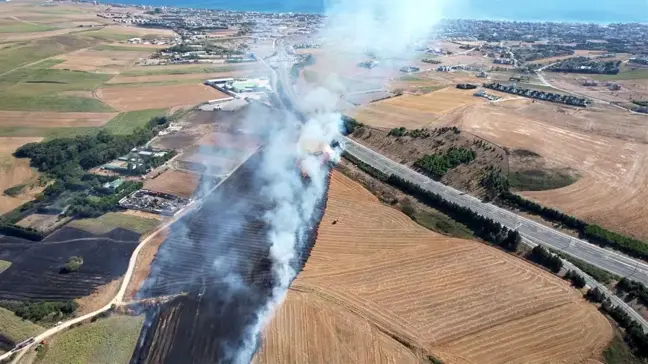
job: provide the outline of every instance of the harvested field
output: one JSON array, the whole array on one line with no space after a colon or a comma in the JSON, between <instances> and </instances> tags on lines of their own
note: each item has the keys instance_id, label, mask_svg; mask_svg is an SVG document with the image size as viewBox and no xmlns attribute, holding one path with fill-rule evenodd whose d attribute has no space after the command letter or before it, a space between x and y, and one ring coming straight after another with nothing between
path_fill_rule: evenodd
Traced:
<instances>
[{"instance_id":1,"label":"harvested field","mask_svg":"<svg viewBox=\"0 0 648 364\"><path fill-rule=\"evenodd\" d=\"M168 75L176 75L214 73L225 73L237 71L256 70L267 74L267 69L261 64L256 63L234 64L226 64L208 64L198 65L194 64L178 65L146 66L136 67L131 70L124 72L121 76L145 76Z\"/></svg>"},{"instance_id":2,"label":"harvested field","mask_svg":"<svg viewBox=\"0 0 648 364\"><path fill-rule=\"evenodd\" d=\"M100 51L87 49L82 50L66 54L56 58L65 61L52 67L54 69L65 69L90 72L96 72L116 74L123 70L128 68L141 58L145 58L155 50L135 52L136 51Z\"/></svg>"},{"instance_id":3,"label":"harvested field","mask_svg":"<svg viewBox=\"0 0 648 364\"><path fill-rule=\"evenodd\" d=\"M26 183L37 178L38 172L30 167L28 159L17 159L11 155L19 147L25 144L33 142L39 142L43 138L17 137L0 137L0 190L4 191L9 188L17 185ZM13 197L3 194L0 198L0 213L3 214L21 205L31 199L34 191L30 191L30 193L18 195Z\"/></svg>"},{"instance_id":4,"label":"harvested field","mask_svg":"<svg viewBox=\"0 0 648 364\"><path fill-rule=\"evenodd\" d=\"M197 174L181 171L169 170L154 179L145 180L144 188L154 191L171 194L185 198L190 198L197 188L200 178L201 177Z\"/></svg>"},{"instance_id":5,"label":"harvested field","mask_svg":"<svg viewBox=\"0 0 648 364\"><path fill-rule=\"evenodd\" d=\"M566 187L550 191L526 192L522 194L545 205L616 231L644 239L648 238L648 227L645 223L645 218L648 214L648 149L645 144L648 139L648 124L637 116L611 110L604 112L558 107L541 103L530 103L527 99L503 103L479 105L466 110L448 121L462 129L509 148L526 149L543 156L554 168L569 168L577 170L581 177L577 182Z\"/></svg>"},{"instance_id":6,"label":"harvested field","mask_svg":"<svg viewBox=\"0 0 648 364\"><path fill-rule=\"evenodd\" d=\"M612 328L605 318L564 281L530 264L481 243L445 237L421 227L400 212L380 203L366 190L335 171L332 177L327 208L321 223L316 244L304 269L293 283L286 300L265 332L265 342L256 357L256 363L341 363L360 362L383 363L421 363L425 356L432 355L446 363L535 363L558 362L579 363L598 356L612 336Z\"/></svg>"},{"instance_id":7,"label":"harvested field","mask_svg":"<svg viewBox=\"0 0 648 364\"><path fill-rule=\"evenodd\" d=\"M405 95L373 103L359 108L351 112L350 115L363 123L373 126L389 128L397 127L418 128L426 126L445 114L462 106L486 102L485 100L473 96L473 90L461 90L451 87L419 96L411 95Z\"/></svg>"},{"instance_id":8,"label":"harvested field","mask_svg":"<svg viewBox=\"0 0 648 364\"><path fill-rule=\"evenodd\" d=\"M121 229L116 229L105 235L95 235L74 228L64 227L49 236L41 242L37 243L9 237L0 237L0 258L12 261L12 266L0 275L0 299L9 300L63 300L74 299L90 295L99 287L107 284L122 276L126 270L130 257L138 242L139 234ZM71 256L81 256L85 261L78 271L66 274L60 273L60 269Z\"/></svg>"},{"instance_id":9,"label":"harvested field","mask_svg":"<svg viewBox=\"0 0 648 364\"><path fill-rule=\"evenodd\" d=\"M115 109L122 111L127 111L168 108L168 107L184 105L195 105L206 101L226 98L230 96L220 92L213 88L202 84L185 84L185 85L130 87L114 87L99 89L96 94L100 99Z\"/></svg>"},{"instance_id":10,"label":"harvested field","mask_svg":"<svg viewBox=\"0 0 648 364\"><path fill-rule=\"evenodd\" d=\"M0 307L0 350L5 349L11 349L17 343L28 338L36 335L44 331L44 328L26 320L24 320L14 314L13 312Z\"/></svg>"},{"instance_id":11,"label":"harvested field","mask_svg":"<svg viewBox=\"0 0 648 364\"><path fill-rule=\"evenodd\" d=\"M128 364L132 353L137 341L137 336L142 327L144 320L143 316L114 316L65 331L55 336L49 344L46 353L41 363L54 364L84 364L88 363L99 364Z\"/></svg>"},{"instance_id":12,"label":"harvested field","mask_svg":"<svg viewBox=\"0 0 648 364\"><path fill-rule=\"evenodd\" d=\"M69 127L101 127L118 114L114 113L87 113L65 112L61 113L55 112L39 112L17 111L0 111L0 127L23 127L46 128Z\"/></svg>"},{"instance_id":13,"label":"harvested field","mask_svg":"<svg viewBox=\"0 0 648 364\"><path fill-rule=\"evenodd\" d=\"M208 79L232 77L243 77L250 76L259 77L267 75L260 70L242 70L240 71L219 72L213 73L201 73L168 75L134 76L124 76L120 75L113 78L106 83L111 84L122 84L141 83L189 80L199 80L204 81Z\"/></svg>"},{"instance_id":14,"label":"harvested field","mask_svg":"<svg viewBox=\"0 0 648 364\"><path fill-rule=\"evenodd\" d=\"M83 230L93 234L100 235L106 234L115 229L124 229L138 234L143 235L152 230L157 226L158 220L151 219L120 213L110 212L95 218L81 219L70 222L67 227Z\"/></svg>"}]
</instances>

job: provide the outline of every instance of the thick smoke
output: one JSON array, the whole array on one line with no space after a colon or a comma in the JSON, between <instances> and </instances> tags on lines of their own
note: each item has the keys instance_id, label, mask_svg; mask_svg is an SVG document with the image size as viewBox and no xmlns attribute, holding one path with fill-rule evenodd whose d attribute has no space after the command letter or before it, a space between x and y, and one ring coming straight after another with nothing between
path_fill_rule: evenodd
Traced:
<instances>
[{"instance_id":1,"label":"thick smoke","mask_svg":"<svg viewBox=\"0 0 648 364\"><path fill-rule=\"evenodd\" d=\"M325 197L327 168L323 167L319 158L312 152L331 151L331 160L339 159L340 151L326 148L340 137L341 115L335 110L340 95L328 88L314 87L297 90L296 108L308 116L302 126L294 117L272 125L264 150L264 158L257 176L264 181L263 195L268 196L274 206L264 217L270 228L268 236L274 284L271 297L267 303L258 313L257 319L247 332L243 346L236 357L236 363L249 363L258 347L261 332L284 297L289 286L296 275L295 261L307 238L318 203ZM349 0L335 2L327 13L328 19L319 37L325 40L327 55L344 54L361 54L370 52L377 57L391 57L406 58L413 45L427 38L440 15L439 2L419 0ZM295 167L295 160L301 160L301 166L310 177L310 181L305 184ZM293 87L291 80L279 79L283 87Z\"/></svg>"}]
</instances>

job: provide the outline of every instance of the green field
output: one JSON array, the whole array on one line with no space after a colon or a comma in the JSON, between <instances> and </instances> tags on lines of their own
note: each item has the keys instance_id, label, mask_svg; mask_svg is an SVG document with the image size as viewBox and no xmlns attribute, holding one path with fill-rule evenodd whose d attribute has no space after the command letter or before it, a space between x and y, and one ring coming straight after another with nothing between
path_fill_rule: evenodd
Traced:
<instances>
[{"instance_id":1,"label":"green field","mask_svg":"<svg viewBox=\"0 0 648 364\"><path fill-rule=\"evenodd\" d=\"M69 96L48 95L30 96L21 96L4 93L0 93L0 110L19 111L44 111L67 112L113 112L114 110L97 99Z\"/></svg>"},{"instance_id":2,"label":"green field","mask_svg":"<svg viewBox=\"0 0 648 364\"><path fill-rule=\"evenodd\" d=\"M97 218L83 219L75 220L69 223L67 226L87 231L99 235L108 233L114 229L119 228L132 231L140 234L144 234L151 231L159 224L158 220L144 218L136 216L109 212Z\"/></svg>"},{"instance_id":3,"label":"green field","mask_svg":"<svg viewBox=\"0 0 648 364\"><path fill-rule=\"evenodd\" d=\"M647 364L648 360L646 360L636 357L632 352L619 333L615 333L614 337L605 350L602 355L603 357L603 362L606 364Z\"/></svg>"},{"instance_id":4,"label":"green field","mask_svg":"<svg viewBox=\"0 0 648 364\"><path fill-rule=\"evenodd\" d=\"M424 210L426 211L418 211L415 215L415 221L419 224L431 230L455 237L466 239L473 239L474 235L470 229L447 216L437 211L429 209Z\"/></svg>"},{"instance_id":5,"label":"green field","mask_svg":"<svg viewBox=\"0 0 648 364\"><path fill-rule=\"evenodd\" d=\"M127 40L131 38L136 37L136 35L130 34L126 34L118 32L113 31L107 27L102 29L89 31L84 33L85 36L91 37L97 40L108 42L115 42Z\"/></svg>"},{"instance_id":6,"label":"green field","mask_svg":"<svg viewBox=\"0 0 648 364\"><path fill-rule=\"evenodd\" d=\"M0 260L0 273L1 273L10 267L12 263L8 261L2 260Z\"/></svg>"},{"instance_id":7,"label":"green field","mask_svg":"<svg viewBox=\"0 0 648 364\"><path fill-rule=\"evenodd\" d=\"M143 76L166 75L176 75L200 73L228 72L238 70L233 66L201 66L177 68L173 68L169 66L163 66L164 68L153 66L144 66L136 70L128 71L121 74L123 76Z\"/></svg>"},{"instance_id":8,"label":"green field","mask_svg":"<svg viewBox=\"0 0 648 364\"><path fill-rule=\"evenodd\" d=\"M114 75L55 69L49 68L62 62L62 60L48 59L29 66L18 69L0 76L0 110L33 111L86 112L109 112L114 110L97 99L86 97L82 97L61 95L62 92L71 91L92 91L110 79Z\"/></svg>"},{"instance_id":9,"label":"green field","mask_svg":"<svg viewBox=\"0 0 648 364\"><path fill-rule=\"evenodd\" d=\"M146 110L126 112L120 113L108 122L103 128L113 134L130 134L137 129L145 126L151 118L158 116L163 116L167 113L165 109L153 109L151 110Z\"/></svg>"},{"instance_id":10,"label":"green field","mask_svg":"<svg viewBox=\"0 0 648 364\"><path fill-rule=\"evenodd\" d=\"M0 335L6 337L10 340L16 343L38 334L44 331L44 328L26 320L24 320L17 316L12 312L3 308L0 308Z\"/></svg>"},{"instance_id":11,"label":"green field","mask_svg":"<svg viewBox=\"0 0 648 364\"><path fill-rule=\"evenodd\" d=\"M45 25L25 23L25 22L14 21L10 24L0 24L0 33L21 33L36 32L47 31L52 30L57 28Z\"/></svg>"},{"instance_id":12,"label":"green field","mask_svg":"<svg viewBox=\"0 0 648 364\"><path fill-rule=\"evenodd\" d=\"M591 78L602 81L628 80L643 79L648 79L648 68L643 69L637 69L633 70L623 69L619 74L613 75L596 75Z\"/></svg>"},{"instance_id":13,"label":"green field","mask_svg":"<svg viewBox=\"0 0 648 364\"><path fill-rule=\"evenodd\" d=\"M511 172L509 175L509 179L510 187L515 190L524 191L539 191L550 190L565 187L579 180L574 171L567 169L534 169L532 170L527 170Z\"/></svg>"},{"instance_id":14,"label":"green field","mask_svg":"<svg viewBox=\"0 0 648 364\"><path fill-rule=\"evenodd\" d=\"M43 364L128 364L135 347L144 320L143 316L134 317L130 316L114 316L68 330L58 335L51 341L45 354L41 360L36 362Z\"/></svg>"},{"instance_id":15,"label":"green field","mask_svg":"<svg viewBox=\"0 0 648 364\"><path fill-rule=\"evenodd\" d=\"M0 49L0 74L37 61L57 55L92 46L97 44L96 39L91 38L80 34L67 34L24 42L15 43L7 47Z\"/></svg>"}]
</instances>

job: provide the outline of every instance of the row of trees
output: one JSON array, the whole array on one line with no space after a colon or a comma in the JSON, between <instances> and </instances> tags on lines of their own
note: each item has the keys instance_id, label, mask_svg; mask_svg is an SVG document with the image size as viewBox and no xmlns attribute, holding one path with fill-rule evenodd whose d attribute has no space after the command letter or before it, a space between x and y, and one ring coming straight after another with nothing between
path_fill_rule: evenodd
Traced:
<instances>
[{"instance_id":1,"label":"row of trees","mask_svg":"<svg viewBox=\"0 0 648 364\"><path fill-rule=\"evenodd\" d=\"M70 316L79 308L78 304L72 300L65 301L45 301L29 303L18 301L0 301L0 306L14 312L18 316L26 320L37 322L47 318L58 318Z\"/></svg>"},{"instance_id":2,"label":"row of trees","mask_svg":"<svg viewBox=\"0 0 648 364\"><path fill-rule=\"evenodd\" d=\"M419 185L412 183L394 175L390 175L386 182L393 186L414 197L421 202L442 212L471 229L475 235L490 243L500 246L509 251L516 251L521 241L521 238L518 232L507 228L489 218L484 217L467 208L446 200L439 195L424 189Z\"/></svg>"},{"instance_id":3,"label":"row of trees","mask_svg":"<svg viewBox=\"0 0 648 364\"><path fill-rule=\"evenodd\" d=\"M437 180L441 179L449 170L455 168L461 164L468 164L476 158L476 153L474 150L465 148L458 148L452 147L442 155L436 154L424 156L415 162L414 166L422 170L424 173Z\"/></svg>"},{"instance_id":4,"label":"row of trees","mask_svg":"<svg viewBox=\"0 0 648 364\"><path fill-rule=\"evenodd\" d=\"M601 310L606 313L616 321L621 327L625 329L625 338L630 347L637 356L644 358L648 358L648 336L644 331L640 324L633 319L629 314L619 307L612 304L609 298L607 298L603 292L597 288L591 288L585 296L589 300L596 303L601 303Z\"/></svg>"},{"instance_id":5,"label":"row of trees","mask_svg":"<svg viewBox=\"0 0 648 364\"><path fill-rule=\"evenodd\" d=\"M408 136L414 138L428 138L434 135L441 135L447 132L451 131L455 134L460 134L460 129L454 127L446 127L431 129L424 128L418 129L414 129L410 130L404 127L400 127L391 129L387 136L401 137Z\"/></svg>"},{"instance_id":6,"label":"row of trees","mask_svg":"<svg viewBox=\"0 0 648 364\"><path fill-rule=\"evenodd\" d=\"M545 267L552 271L554 273L559 273L562 268L563 264L561 259L557 256L553 254L546 249L540 245L536 245L528 255L527 258L532 261Z\"/></svg>"},{"instance_id":7,"label":"row of trees","mask_svg":"<svg viewBox=\"0 0 648 364\"><path fill-rule=\"evenodd\" d=\"M562 277L566 280L570 280L572 284L575 288L581 289L581 288L585 287L586 283L585 278L580 275L577 273L571 270L570 270Z\"/></svg>"},{"instance_id":8,"label":"row of trees","mask_svg":"<svg viewBox=\"0 0 648 364\"><path fill-rule=\"evenodd\" d=\"M610 231L594 224L589 224L573 216L568 215L552 208L544 207L537 203L526 199L518 195L505 190L499 196L499 200L505 204L518 209L536 214L550 221L558 223L578 231L581 236L593 243L603 247L611 247L634 257L642 259L648 259L648 244L642 241Z\"/></svg>"}]
</instances>

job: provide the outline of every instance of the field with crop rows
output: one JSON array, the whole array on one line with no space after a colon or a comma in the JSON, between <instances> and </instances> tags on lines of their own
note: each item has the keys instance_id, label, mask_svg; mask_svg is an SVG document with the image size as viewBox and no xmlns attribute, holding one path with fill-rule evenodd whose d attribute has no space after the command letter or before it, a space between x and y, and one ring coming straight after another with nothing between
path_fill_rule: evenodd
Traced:
<instances>
[{"instance_id":1,"label":"field with crop rows","mask_svg":"<svg viewBox=\"0 0 648 364\"><path fill-rule=\"evenodd\" d=\"M0 274L0 299L13 300L68 300L89 295L98 287L106 284L123 275L126 270L130 257L137 244L140 235L120 228L103 235L96 235L72 228L64 227L51 235L41 242L34 242L8 237L0 237L0 259L12 262L11 267ZM83 257L84 263L78 271L65 274L59 272L71 256Z\"/></svg>"},{"instance_id":2,"label":"field with crop rows","mask_svg":"<svg viewBox=\"0 0 648 364\"><path fill-rule=\"evenodd\" d=\"M303 271L293 283L285 303L265 332L265 342L256 358L256 363L303 363L310 362L333 363L367 362L378 363L419 363L429 354L449 363L535 363L558 362L578 363L597 357L610 339L612 331L608 321L564 281L518 258L477 242L446 237L422 228L399 211L379 203L375 197L341 174L334 171L326 211L321 223L316 244Z\"/></svg>"}]
</instances>

